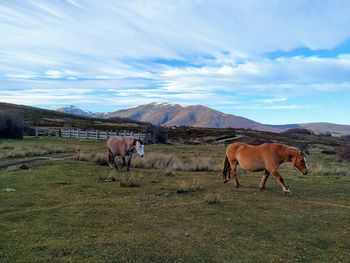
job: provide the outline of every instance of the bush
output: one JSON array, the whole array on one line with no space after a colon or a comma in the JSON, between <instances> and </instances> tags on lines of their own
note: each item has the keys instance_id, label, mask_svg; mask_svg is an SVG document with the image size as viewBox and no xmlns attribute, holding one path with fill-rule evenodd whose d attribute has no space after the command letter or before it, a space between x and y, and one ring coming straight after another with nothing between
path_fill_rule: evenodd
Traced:
<instances>
[{"instance_id":1,"label":"bush","mask_svg":"<svg viewBox=\"0 0 350 263\"><path fill-rule=\"evenodd\" d=\"M272 141L269 139L264 139L251 137L245 136L246 137L242 137L237 140L237 142L240 142L252 145L259 145L264 143L268 143Z\"/></svg>"},{"instance_id":2,"label":"bush","mask_svg":"<svg viewBox=\"0 0 350 263\"><path fill-rule=\"evenodd\" d=\"M301 142L299 143L298 143L294 146L307 154L311 153L309 151L309 143L305 142Z\"/></svg>"},{"instance_id":3,"label":"bush","mask_svg":"<svg viewBox=\"0 0 350 263\"><path fill-rule=\"evenodd\" d=\"M288 129L282 133L287 134L299 134L307 135L311 135L315 134L311 131L307 129L303 128L290 128L292 129Z\"/></svg>"},{"instance_id":4,"label":"bush","mask_svg":"<svg viewBox=\"0 0 350 263\"><path fill-rule=\"evenodd\" d=\"M324 149L326 150L322 150L321 153L325 154L332 155L336 154L336 151L334 150L328 149Z\"/></svg>"},{"instance_id":5,"label":"bush","mask_svg":"<svg viewBox=\"0 0 350 263\"><path fill-rule=\"evenodd\" d=\"M345 136L341 136L341 140L346 142L350 142L350 135L343 135Z\"/></svg>"},{"instance_id":6,"label":"bush","mask_svg":"<svg viewBox=\"0 0 350 263\"><path fill-rule=\"evenodd\" d=\"M0 138L4 138L21 139L23 138L24 131L27 127L24 122L22 118L20 116L10 113L6 111L0 111Z\"/></svg>"},{"instance_id":7,"label":"bush","mask_svg":"<svg viewBox=\"0 0 350 263\"><path fill-rule=\"evenodd\" d=\"M349 161L350 161L350 143L346 143L344 144L338 148L337 153L340 159L340 160Z\"/></svg>"}]
</instances>

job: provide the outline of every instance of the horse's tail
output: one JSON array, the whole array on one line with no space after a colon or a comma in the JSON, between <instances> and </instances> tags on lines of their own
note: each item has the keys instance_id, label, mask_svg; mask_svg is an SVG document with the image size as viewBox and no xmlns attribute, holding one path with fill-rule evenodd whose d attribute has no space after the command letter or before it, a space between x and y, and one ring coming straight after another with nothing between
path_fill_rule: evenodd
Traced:
<instances>
[{"instance_id":1,"label":"horse's tail","mask_svg":"<svg viewBox=\"0 0 350 263\"><path fill-rule=\"evenodd\" d=\"M220 177L221 175L224 181L225 184L230 178L230 175L231 167L226 153L225 156L223 163L223 168L220 174Z\"/></svg>"}]
</instances>

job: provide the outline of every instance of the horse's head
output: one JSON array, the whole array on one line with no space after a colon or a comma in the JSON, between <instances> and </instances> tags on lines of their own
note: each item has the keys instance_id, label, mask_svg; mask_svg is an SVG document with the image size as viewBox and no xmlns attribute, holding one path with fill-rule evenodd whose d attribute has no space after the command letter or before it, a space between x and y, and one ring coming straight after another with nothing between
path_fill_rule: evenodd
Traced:
<instances>
[{"instance_id":1,"label":"horse's head","mask_svg":"<svg viewBox=\"0 0 350 263\"><path fill-rule=\"evenodd\" d=\"M135 149L139 156L144 157L144 144L142 140L140 139L135 139L133 144L135 148Z\"/></svg>"},{"instance_id":2,"label":"horse's head","mask_svg":"<svg viewBox=\"0 0 350 263\"><path fill-rule=\"evenodd\" d=\"M298 149L295 155L293 156L292 161L293 165L304 175L306 175L308 172L308 166L306 156L304 152Z\"/></svg>"}]
</instances>

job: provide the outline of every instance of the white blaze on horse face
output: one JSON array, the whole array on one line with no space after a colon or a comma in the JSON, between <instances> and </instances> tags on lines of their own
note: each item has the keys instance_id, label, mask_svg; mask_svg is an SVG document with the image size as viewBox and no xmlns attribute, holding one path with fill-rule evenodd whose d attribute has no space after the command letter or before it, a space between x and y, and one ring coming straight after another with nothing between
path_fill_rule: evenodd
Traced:
<instances>
[{"instance_id":1,"label":"white blaze on horse face","mask_svg":"<svg viewBox=\"0 0 350 263\"><path fill-rule=\"evenodd\" d=\"M304 162L307 169L309 169L308 163L306 157L304 157Z\"/></svg>"},{"instance_id":2,"label":"white blaze on horse face","mask_svg":"<svg viewBox=\"0 0 350 263\"><path fill-rule=\"evenodd\" d=\"M142 157L144 156L144 145L142 144L138 141L136 143L136 147L135 147L138 154L139 155Z\"/></svg>"}]
</instances>

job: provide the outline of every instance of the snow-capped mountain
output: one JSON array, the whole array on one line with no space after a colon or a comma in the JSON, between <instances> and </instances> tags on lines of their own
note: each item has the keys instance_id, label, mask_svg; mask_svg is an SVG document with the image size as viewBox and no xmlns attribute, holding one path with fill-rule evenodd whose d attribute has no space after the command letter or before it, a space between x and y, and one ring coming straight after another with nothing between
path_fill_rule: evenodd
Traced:
<instances>
[{"instance_id":1,"label":"snow-capped mountain","mask_svg":"<svg viewBox=\"0 0 350 263\"><path fill-rule=\"evenodd\" d=\"M66 113L76 115L87 117L96 118L106 118L108 114L104 113L100 113L92 112L87 110L83 110L73 105L69 105L71 106L63 107L55 109L57 111Z\"/></svg>"}]
</instances>

